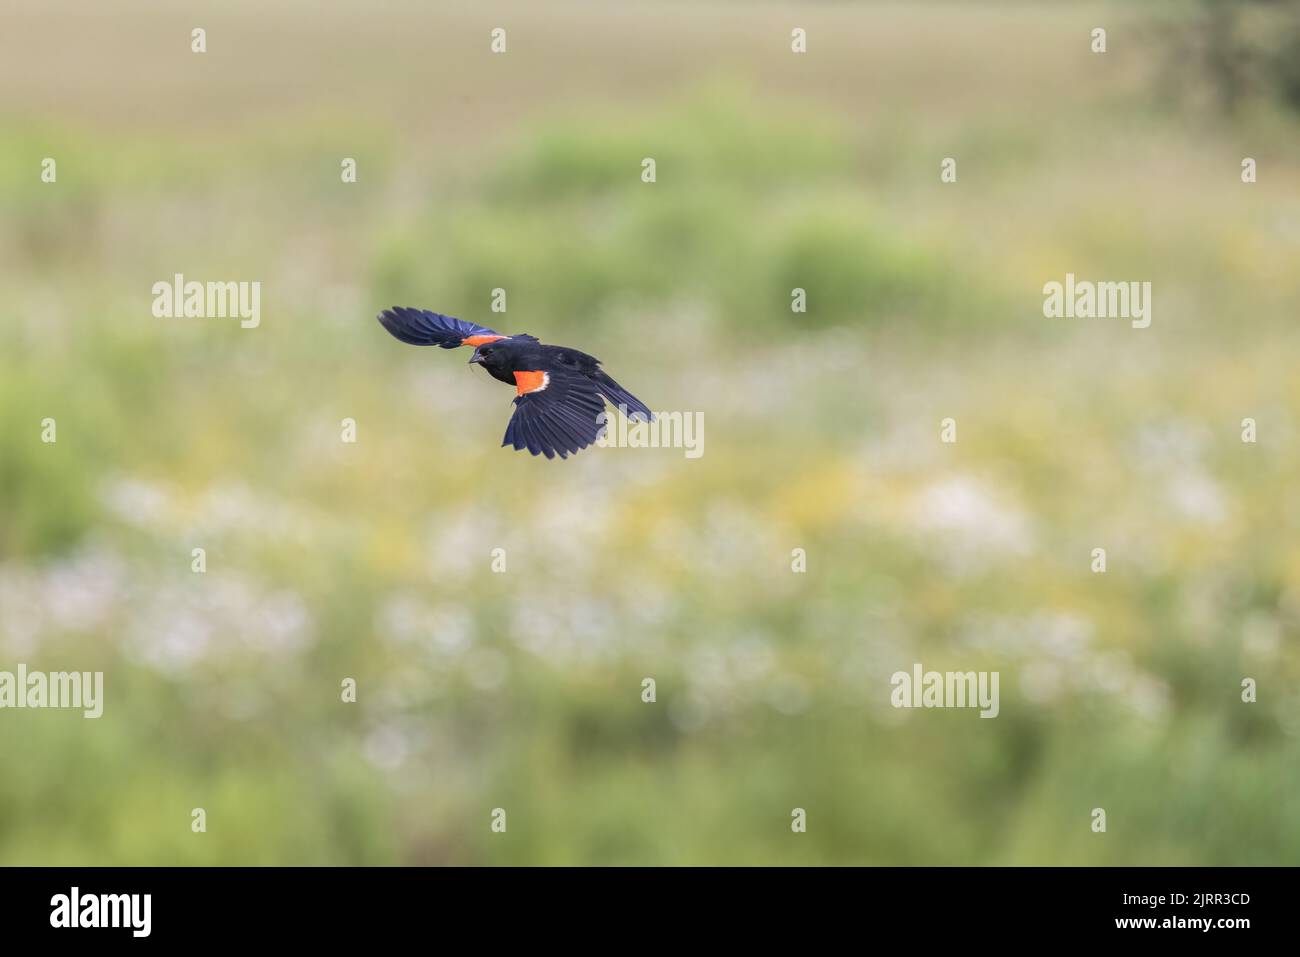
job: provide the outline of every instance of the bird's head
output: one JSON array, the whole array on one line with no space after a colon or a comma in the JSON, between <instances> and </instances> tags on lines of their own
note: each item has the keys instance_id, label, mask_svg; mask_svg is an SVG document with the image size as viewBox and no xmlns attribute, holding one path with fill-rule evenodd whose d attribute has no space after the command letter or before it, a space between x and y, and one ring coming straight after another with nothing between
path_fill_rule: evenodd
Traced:
<instances>
[{"instance_id":1,"label":"bird's head","mask_svg":"<svg viewBox=\"0 0 1300 957\"><path fill-rule=\"evenodd\" d=\"M481 364L487 366L491 365L494 359L495 351L491 344L485 344L476 347L469 360L469 364Z\"/></svg>"}]
</instances>

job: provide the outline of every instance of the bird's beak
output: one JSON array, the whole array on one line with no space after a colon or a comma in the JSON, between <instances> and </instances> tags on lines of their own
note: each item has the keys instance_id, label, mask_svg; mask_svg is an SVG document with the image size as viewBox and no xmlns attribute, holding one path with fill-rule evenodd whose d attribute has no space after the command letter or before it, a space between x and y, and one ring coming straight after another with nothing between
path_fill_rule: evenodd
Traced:
<instances>
[{"instance_id":1,"label":"bird's beak","mask_svg":"<svg viewBox=\"0 0 1300 957\"><path fill-rule=\"evenodd\" d=\"M473 354L468 361L468 364L482 364L484 361L478 349L475 349Z\"/></svg>"}]
</instances>

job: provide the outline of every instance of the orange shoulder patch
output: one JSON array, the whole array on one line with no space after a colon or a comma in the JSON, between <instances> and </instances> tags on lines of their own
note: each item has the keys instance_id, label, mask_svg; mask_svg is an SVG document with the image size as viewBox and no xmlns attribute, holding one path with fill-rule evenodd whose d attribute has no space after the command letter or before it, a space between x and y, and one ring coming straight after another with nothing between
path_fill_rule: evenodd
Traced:
<instances>
[{"instance_id":1,"label":"orange shoulder patch","mask_svg":"<svg viewBox=\"0 0 1300 957\"><path fill-rule=\"evenodd\" d=\"M476 347L488 343L500 340L508 337L497 335L491 335L486 334L470 336L462 339L461 346L469 346Z\"/></svg>"},{"instance_id":2,"label":"orange shoulder patch","mask_svg":"<svg viewBox=\"0 0 1300 957\"><path fill-rule=\"evenodd\" d=\"M543 391L549 385L550 379L549 373L542 371L517 371L513 372L517 385L517 394L521 396L527 394Z\"/></svg>"}]
</instances>

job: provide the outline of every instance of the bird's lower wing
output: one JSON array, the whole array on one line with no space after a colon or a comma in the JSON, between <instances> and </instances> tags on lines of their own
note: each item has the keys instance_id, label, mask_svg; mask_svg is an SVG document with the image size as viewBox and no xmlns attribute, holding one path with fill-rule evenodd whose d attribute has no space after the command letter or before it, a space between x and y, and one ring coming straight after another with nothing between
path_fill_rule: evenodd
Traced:
<instances>
[{"instance_id":1,"label":"bird's lower wing","mask_svg":"<svg viewBox=\"0 0 1300 957\"><path fill-rule=\"evenodd\" d=\"M605 427L605 404L594 384L585 376L558 369L514 373L519 393L514 402L516 408L506 430L502 445L552 458L557 454L563 459L598 440Z\"/></svg>"}]
</instances>

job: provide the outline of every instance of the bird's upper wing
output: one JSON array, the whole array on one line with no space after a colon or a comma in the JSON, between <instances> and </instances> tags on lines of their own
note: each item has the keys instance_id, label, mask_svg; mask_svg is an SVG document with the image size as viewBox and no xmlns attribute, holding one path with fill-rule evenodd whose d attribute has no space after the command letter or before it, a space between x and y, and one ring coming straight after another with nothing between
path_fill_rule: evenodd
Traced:
<instances>
[{"instance_id":1,"label":"bird's upper wing","mask_svg":"<svg viewBox=\"0 0 1300 957\"><path fill-rule=\"evenodd\" d=\"M507 338L486 327L461 319L424 310L405 307L395 307L378 314L378 320L388 332L401 341L415 345L436 345L446 350L464 345L475 345L498 338Z\"/></svg>"},{"instance_id":2,"label":"bird's upper wing","mask_svg":"<svg viewBox=\"0 0 1300 957\"><path fill-rule=\"evenodd\" d=\"M562 459L592 444L604 430L605 414L604 401L592 381L585 376L565 369L553 368L547 370L515 372L518 394L514 402L516 409L508 425L502 445L511 445L517 450L527 449L534 455L543 454L552 459L558 453Z\"/></svg>"}]
</instances>

